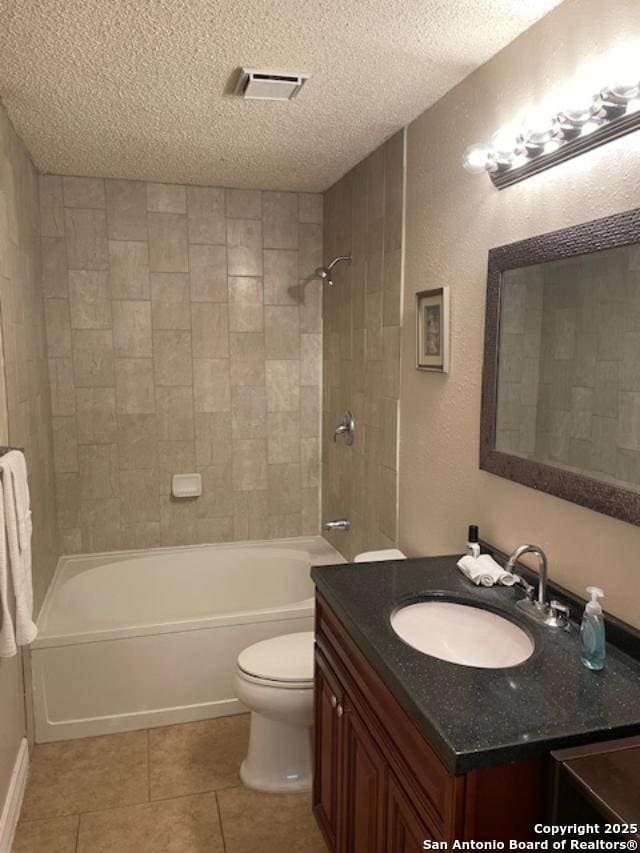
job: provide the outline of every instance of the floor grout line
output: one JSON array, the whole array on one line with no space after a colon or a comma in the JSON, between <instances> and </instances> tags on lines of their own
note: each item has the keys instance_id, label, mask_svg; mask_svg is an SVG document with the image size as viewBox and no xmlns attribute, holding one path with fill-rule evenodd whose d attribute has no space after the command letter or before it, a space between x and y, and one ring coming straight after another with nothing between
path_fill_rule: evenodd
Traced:
<instances>
[{"instance_id":1,"label":"floor grout line","mask_svg":"<svg viewBox=\"0 0 640 853\"><path fill-rule=\"evenodd\" d=\"M76 829L76 836L74 849L74 853L78 853L79 844L80 830L80 814L77 815L78 819Z\"/></svg>"},{"instance_id":2,"label":"floor grout line","mask_svg":"<svg viewBox=\"0 0 640 853\"><path fill-rule=\"evenodd\" d=\"M217 794L217 792L214 792L219 822L220 830L220 834L222 841L223 853L226 853L226 842L223 824L221 809Z\"/></svg>"}]
</instances>

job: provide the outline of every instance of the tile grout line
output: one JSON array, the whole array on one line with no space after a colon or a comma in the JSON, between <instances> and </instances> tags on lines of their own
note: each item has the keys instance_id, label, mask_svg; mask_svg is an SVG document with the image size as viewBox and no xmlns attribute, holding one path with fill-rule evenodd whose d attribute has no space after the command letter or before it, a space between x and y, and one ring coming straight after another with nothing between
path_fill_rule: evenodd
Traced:
<instances>
[{"instance_id":1,"label":"tile grout line","mask_svg":"<svg viewBox=\"0 0 640 853\"><path fill-rule=\"evenodd\" d=\"M227 848L224 830L221 810L220 805L218 798L217 792L214 792L214 794L218 816L220 829L220 834L222 842L223 853L226 853Z\"/></svg>"}]
</instances>

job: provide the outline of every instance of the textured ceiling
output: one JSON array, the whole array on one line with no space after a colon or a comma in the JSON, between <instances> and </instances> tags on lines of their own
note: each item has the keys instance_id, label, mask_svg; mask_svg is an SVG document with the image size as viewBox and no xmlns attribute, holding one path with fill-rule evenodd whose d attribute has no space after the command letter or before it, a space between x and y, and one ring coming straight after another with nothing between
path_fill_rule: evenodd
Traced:
<instances>
[{"instance_id":1,"label":"textured ceiling","mask_svg":"<svg viewBox=\"0 0 640 853\"><path fill-rule=\"evenodd\" d=\"M324 190L398 128L406 124L560 1L554 0L285 0L100 0L4 0L0 4L0 95L40 170L56 173L135 178L151 180L314 191ZM240 65L313 74L298 99L288 103L247 101L225 93L234 70Z\"/></svg>"}]
</instances>

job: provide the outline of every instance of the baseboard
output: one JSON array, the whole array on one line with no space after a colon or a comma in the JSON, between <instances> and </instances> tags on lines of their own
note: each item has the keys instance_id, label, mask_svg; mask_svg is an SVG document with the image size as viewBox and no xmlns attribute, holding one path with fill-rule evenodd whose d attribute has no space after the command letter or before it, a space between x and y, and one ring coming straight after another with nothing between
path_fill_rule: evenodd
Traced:
<instances>
[{"instance_id":1,"label":"baseboard","mask_svg":"<svg viewBox=\"0 0 640 853\"><path fill-rule=\"evenodd\" d=\"M116 714L109 716L53 722L48 721L42 722L36 721L36 743L44 743L110 734L159 727L203 720L242 713L247 710L235 697L201 704L164 708L128 713ZM4 853L4 849L0 848L0 853Z\"/></svg>"},{"instance_id":2,"label":"baseboard","mask_svg":"<svg viewBox=\"0 0 640 853\"><path fill-rule=\"evenodd\" d=\"M29 763L29 755L27 739L22 738L12 773L6 799L4 803L0 817L0 853L10 853L21 808L27 779Z\"/></svg>"}]
</instances>

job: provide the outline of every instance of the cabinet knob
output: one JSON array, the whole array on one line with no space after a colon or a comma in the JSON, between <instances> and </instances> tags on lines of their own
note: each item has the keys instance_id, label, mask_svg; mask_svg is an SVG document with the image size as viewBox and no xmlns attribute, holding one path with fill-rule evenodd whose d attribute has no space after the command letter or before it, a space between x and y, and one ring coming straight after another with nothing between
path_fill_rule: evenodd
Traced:
<instances>
[{"instance_id":1,"label":"cabinet knob","mask_svg":"<svg viewBox=\"0 0 640 853\"><path fill-rule=\"evenodd\" d=\"M343 716L344 710L342 705L338 703L336 710L337 715L340 719Z\"/></svg>"},{"instance_id":2,"label":"cabinet knob","mask_svg":"<svg viewBox=\"0 0 640 853\"><path fill-rule=\"evenodd\" d=\"M332 695L330 701L332 708L336 708L337 706L337 697L334 695Z\"/></svg>"}]
</instances>

